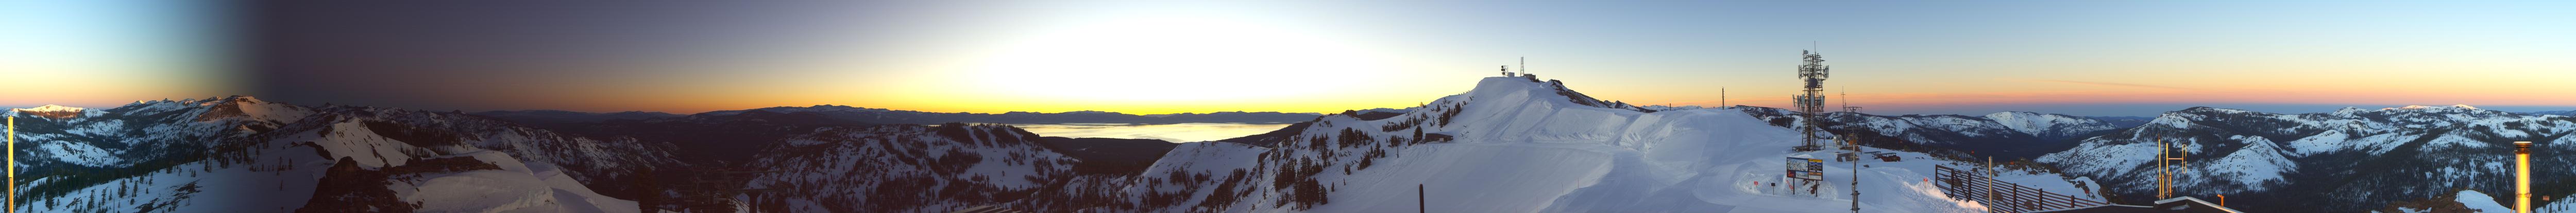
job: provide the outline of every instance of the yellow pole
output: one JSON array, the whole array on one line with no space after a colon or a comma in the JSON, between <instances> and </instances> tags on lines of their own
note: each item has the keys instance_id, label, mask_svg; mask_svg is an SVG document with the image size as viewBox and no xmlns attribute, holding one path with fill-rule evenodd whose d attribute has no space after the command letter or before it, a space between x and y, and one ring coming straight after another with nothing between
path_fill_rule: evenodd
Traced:
<instances>
[{"instance_id":1,"label":"yellow pole","mask_svg":"<svg viewBox=\"0 0 2576 213\"><path fill-rule=\"evenodd\" d=\"M7 149L7 180L8 194L6 206L8 213L14 213L15 207L15 196L17 195L15 191L15 169L16 165L14 159L15 148L14 147L14 116L7 118L6 130L7 134L6 145Z\"/></svg>"},{"instance_id":2,"label":"yellow pole","mask_svg":"<svg viewBox=\"0 0 2576 213\"><path fill-rule=\"evenodd\" d=\"M7 179L8 194L6 206L7 212L14 213L16 192L15 191L15 168L14 155L15 151L14 144L14 116L7 118L6 130L7 134L6 144L7 150Z\"/></svg>"},{"instance_id":3,"label":"yellow pole","mask_svg":"<svg viewBox=\"0 0 2576 213\"><path fill-rule=\"evenodd\" d=\"M2530 213L2531 203L2530 196L2531 198L2530 183L2529 149L2532 145L2532 142L2524 141L2519 142L2515 142L2517 163L2516 174L2516 191L2514 209L2515 213Z\"/></svg>"}]
</instances>

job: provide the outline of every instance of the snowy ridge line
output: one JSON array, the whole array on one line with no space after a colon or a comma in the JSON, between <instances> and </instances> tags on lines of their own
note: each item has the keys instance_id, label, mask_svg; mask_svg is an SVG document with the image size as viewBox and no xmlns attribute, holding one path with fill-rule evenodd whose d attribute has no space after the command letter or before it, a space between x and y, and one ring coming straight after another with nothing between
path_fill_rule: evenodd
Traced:
<instances>
[{"instance_id":1,"label":"snowy ridge line","mask_svg":"<svg viewBox=\"0 0 2576 213\"><path fill-rule=\"evenodd\" d=\"M1850 196L1791 195L1783 189L1750 185L1780 180L1779 161L1782 156L1820 156L1824 153L1786 153L1796 134L1740 110L1711 109L1663 111L1611 108L1582 104L1558 84L1503 77L1486 79L1467 93L1440 98L1397 116L1364 118L1343 114L1327 115L1269 148L1210 142L1184 144L1123 189L1128 204L1079 208L1085 211L1198 212L1367 212L1412 211L1418 208L1410 198L1416 185L1431 191L1429 210L1474 212L1605 212L1657 211L1848 212ZM1862 208L1888 212L1959 212L1985 209L1978 204L1945 198L1925 180L1932 165L1950 163L1921 153L1893 152L1910 161L1875 163L1876 167L1862 169L1863 187L1875 196L1864 197ZM2060 190L2076 190L2066 179L2051 173L2013 174L2007 181L2048 185ZM1849 168L1828 168L1828 179L1850 179ZM1839 191L1844 185L1828 184L1824 190Z\"/></svg>"},{"instance_id":2,"label":"snowy ridge line","mask_svg":"<svg viewBox=\"0 0 2576 213\"><path fill-rule=\"evenodd\" d=\"M2244 198L2250 203L2279 203L2274 197L2322 194L2346 195L2325 197L2328 211L2355 211L2386 206L2395 201L2426 197L2456 189L2503 190L2512 183L2491 177L2510 174L2510 141L2570 142L2566 136L2576 132L2576 119L2560 116L2530 115L2487 110L2464 106L2431 107L2415 106L2373 110L2346 108L2327 113L2280 114L2202 107L2165 113L2147 124L2084 140L2074 148L2036 159L2075 175L2096 178L2110 184L2112 193L2143 194L2154 190L2155 140L2192 147L2181 150L2190 156L2190 168L2176 179L2177 189L2199 196L2221 194ZM2318 210L2310 207L2260 204L2237 208L2252 211L2291 211ZM2576 158L2535 158L2536 163L2576 163ZM2542 174L2572 174L2576 171L2543 169L2533 171ZM2543 149L2576 150L2576 146Z\"/></svg>"},{"instance_id":3,"label":"snowy ridge line","mask_svg":"<svg viewBox=\"0 0 2576 213\"><path fill-rule=\"evenodd\" d=\"M178 209L197 211L276 212L356 207L360 209L409 208L446 211L633 212L635 203L594 193L583 183L604 183L638 167L667 164L667 151L629 144L614 145L469 116L390 109L331 106L316 108L268 102L243 95L222 98L146 101L112 109L84 111L81 117L50 120L30 133L51 139L64 150L86 149L118 154L125 162L64 162L106 172L67 173L30 169L39 182L31 184L27 202L50 205L20 207L32 211L144 211ZM400 175L378 176L423 160L444 161L472 157L493 167L454 167L469 169L407 170ZM317 178L357 184L352 187L317 187ZM62 164L37 163L48 169L70 169ZM527 196L494 197L507 194Z\"/></svg>"}]
</instances>

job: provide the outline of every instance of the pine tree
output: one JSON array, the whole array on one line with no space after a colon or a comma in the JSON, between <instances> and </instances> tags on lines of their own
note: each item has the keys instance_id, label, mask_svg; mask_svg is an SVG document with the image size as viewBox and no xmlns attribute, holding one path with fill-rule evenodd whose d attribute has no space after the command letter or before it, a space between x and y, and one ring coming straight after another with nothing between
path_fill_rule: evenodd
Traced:
<instances>
[{"instance_id":1,"label":"pine tree","mask_svg":"<svg viewBox=\"0 0 2576 213\"><path fill-rule=\"evenodd\" d=\"M1421 128L1414 128L1412 140L1410 144L1417 144L1421 143L1425 135Z\"/></svg>"}]
</instances>

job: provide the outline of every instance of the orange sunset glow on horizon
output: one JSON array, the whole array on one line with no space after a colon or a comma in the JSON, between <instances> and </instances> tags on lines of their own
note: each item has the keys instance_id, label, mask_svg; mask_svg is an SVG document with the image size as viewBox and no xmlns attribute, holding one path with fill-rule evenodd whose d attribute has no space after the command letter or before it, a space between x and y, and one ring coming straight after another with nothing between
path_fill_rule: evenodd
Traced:
<instances>
[{"instance_id":1,"label":"orange sunset glow on horizon","mask_svg":"<svg viewBox=\"0 0 2576 213\"><path fill-rule=\"evenodd\" d=\"M1793 73L1799 50L1819 50L1836 73L1826 84L1833 103L1862 106L1881 114L1977 114L2010 110L2092 115L2143 116L2197 105L2285 112L2319 112L2341 108L2463 104L2512 111L2576 110L2576 59L2575 26L2550 22L2576 17L2543 7L2496 8L2485 4L2234 2L2158 4L2049 2L2039 3L1648 3L1619 5L1539 3L1456 4L1417 2L1362 5L1327 2L1166 3L1104 2L987 5L949 2L769 2L719 6L648 3L603 6L622 12L590 12L480 5L454 7L488 15L393 14L402 7L286 7L240 15L207 5L134 5L107 3L9 3L79 9L96 13L8 13L12 26L53 26L63 29L0 36L9 43L85 51L0 50L16 80L6 85L0 106L65 105L108 108L135 101L241 95L301 104L348 104L432 110L525 110L704 112L780 106L839 105L933 112L1056 112L1090 110L1140 114L1235 111L1322 112L1411 106L1466 90L1500 66L1527 63L1529 71L1600 98L1644 105L1736 105L1784 107L1799 85ZM64 18L118 21L121 25L82 25L49 21ZM1836 8L1816 11L1778 11L1753 8ZM100 16L119 12L165 14L157 16ZM579 29L511 26L586 26Z\"/></svg>"}]
</instances>

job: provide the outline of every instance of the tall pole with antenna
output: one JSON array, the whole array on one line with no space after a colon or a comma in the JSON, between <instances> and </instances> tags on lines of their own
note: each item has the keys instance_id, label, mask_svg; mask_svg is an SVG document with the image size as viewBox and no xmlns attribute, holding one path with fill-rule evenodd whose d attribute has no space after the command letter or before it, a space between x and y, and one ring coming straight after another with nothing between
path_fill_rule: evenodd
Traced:
<instances>
[{"instance_id":1,"label":"tall pole with antenna","mask_svg":"<svg viewBox=\"0 0 2576 213\"><path fill-rule=\"evenodd\" d=\"M1850 145L1853 157L1851 169L1852 173L1851 191L1852 209L1854 213L1860 213L1860 206L1858 201L1860 193L1857 186L1860 174L1858 170L1861 160L1860 159L1861 148L1854 137L1848 137L1853 134L1846 134L1846 137L1840 138Z\"/></svg>"},{"instance_id":2,"label":"tall pole with antenna","mask_svg":"<svg viewBox=\"0 0 2576 213\"><path fill-rule=\"evenodd\" d=\"M1803 113L1803 122L1798 128L1802 135L1802 145L1793 149L1797 151L1817 151L1822 149L1824 138L1818 134L1821 122L1825 97L1821 95L1822 89L1822 83L1829 75L1829 67L1822 64L1821 53L1810 51L1802 51L1803 63L1798 68L1798 73L1803 81L1803 94L1792 96L1799 112Z\"/></svg>"}]
</instances>

